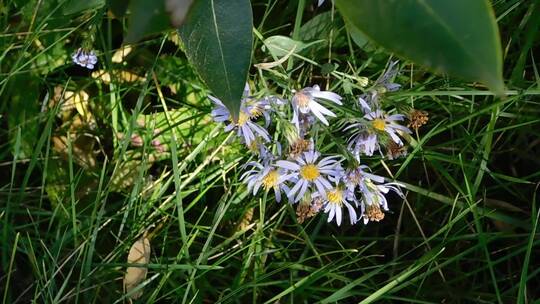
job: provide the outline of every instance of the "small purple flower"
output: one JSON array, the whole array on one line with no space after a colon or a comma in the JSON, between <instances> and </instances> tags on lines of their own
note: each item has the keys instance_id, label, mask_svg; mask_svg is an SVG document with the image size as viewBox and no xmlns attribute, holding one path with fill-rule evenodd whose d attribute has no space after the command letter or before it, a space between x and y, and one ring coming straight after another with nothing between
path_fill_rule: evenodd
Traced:
<instances>
[{"instance_id":1,"label":"small purple flower","mask_svg":"<svg viewBox=\"0 0 540 304\"><path fill-rule=\"evenodd\" d=\"M277 202L281 202L281 192L288 193L290 190L285 183L293 177L293 174L286 174L286 171L280 168L276 168L269 163L264 161L262 162L252 161L244 165L252 168L241 175L241 179L248 185L248 192L253 192L254 196L262 186L265 191L274 190L275 197Z\"/></svg>"},{"instance_id":2,"label":"small purple flower","mask_svg":"<svg viewBox=\"0 0 540 304\"><path fill-rule=\"evenodd\" d=\"M94 51L89 51L89 52L81 48L78 48L76 52L71 56L74 63L88 69L93 69L96 64L97 64L98 60L96 55Z\"/></svg>"},{"instance_id":3,"label":"small purple flower","mask_svg":"<svg viewBox=\"0 0 540 304\"><path fill-rule=\"evenodd\" d=\"M385 183L383 177L367 172L370 168L365 165L360 165L359 167L346 171L344 179L348 190L354 192L358 188L360 196L356 202L360 207L360 217L362 217L365 225L370 221L381 221L384 217L384 211L388 211L388 203L385 195L392 191L403 197L403 193L399 188L399 183Z\"/></svg>"},{"instance_id":4,"label":"small purple flower","mask_svg":"<svg viewBox=\"0 0 540 304\"><path fill-rule=\"evenodd\" d=\"M244 91L244 96L241 101L240 111L238 120L236 123L232 122L232 117L230 112L226 106L218 99L212 96L208 96L213 102L215 106L211 113L211 115L215 122L226 123L225 131L228 132L236 128L237 130L237 134L248 147L259 137L265 141L270 143L270 137L267 130L251 120L257 118L256 112L261 114L263 113L257 112L257 108L246 105L249 94L249 87L246 83L246 87Z\"/></svg>"},{"instance_id":5,"label":"small purple flower","mask_svg":"<svg viewBox=\"0 0 540 304\"><path fill-rule=\"evenodd\" d=\"M342 221L343 206L347 208L349 214L350 224L353 225L357 222L357 214L355 210L353 204L358 207L359 203L355 196L353 191L340 185L339 186L339 182L336 182L334 187L326 191L326 196L323 200L324 212L328 214L328 222L330 222L335 218L337 225L340 226ZM319 197L318 193L314 194L314 198Z\"/></svg>"},{"instance_id":6,"label":"small purple flower","mask_svg":"<svg viewBox=\"0 0 540 304\"><path fill-rule=\"evenodd\" d=\"M320 155L318 151L310 150L297 157L294 162L285 160L276 161L276 166L287 170L292 174L292 178L295 180L295 184L288 195L290 200L299 201L306 193L308 188L312 191L318 192L321 197L325 198L327 189L333 188L328 179L332 177L336 179L342 175L342 168L339 160L340 156L331 156L323 158L319 161L318 160Z\"/></svg>"},{"instance_id":7,"label":"small purple flower","mask_svg":"<svg viewBox=\"0 0 540 304\"><path fill-rule=\"evenodd\" d=\"M340 105L342 105L341 101L342 97L335 93L328 91L321 91L319 85L315 85L312 87L307 87L295 93L291 101L293 106L293 117L291 122L296 125L297 128L300 129L300 123L305 116L311 113L316 117L324 124L328 126L329 124L325 116L336 117L334 113L317 102L323 100L328 100Z\"/></svg>"},{"instance_id":8,"label":"small purple flower","mask_svg":"<svg viewBox=\"0 0 540 304\"><path fill-rule=\"evenodd\" d=\"M360 152L368 156L372 156L375 150L379 150L381 141L385 145L385 141L380 138L388 138L388 137L400 147L403 146L403 142L398 135L400 133L411 133L410 129L399 124L398 121L403 121L405 116L401 114L388 115L383 111L379 109L372 110L370 106L361 98L358 99L359 103L366 114L363 117L364 121L360 121L347 126L343 131L352 130L352 135L349 139L348 149L352 152L355 157L359 160Z\"/></svg>"}]
</instances>

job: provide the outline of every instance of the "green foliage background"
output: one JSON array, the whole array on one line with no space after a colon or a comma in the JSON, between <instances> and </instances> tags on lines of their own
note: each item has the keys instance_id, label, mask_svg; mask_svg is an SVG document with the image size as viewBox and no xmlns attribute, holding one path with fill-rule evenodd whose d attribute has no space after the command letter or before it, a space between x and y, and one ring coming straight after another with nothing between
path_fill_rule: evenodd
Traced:
<instances>
[{"instance_id":1,"label":"green foliage background","mask_svg":"<svg viewBox=\"0 0 540 304\"><path fill-rule=\"evenodd\" d=\"M402 72L396 80L403 89L386 97L403 110L412 107L429 112L430 122L415 133L407 156L391 163L377 157L368 160L377 172L390 175L405 185L407 200L391 197L391 212L381 223L339 227L328 225L322 215L298 225L294 208L265 197L251 197L238 179L247 158L244 148L211 122L209 93L183 52L176 31L155 34L132 44L132 50L120 62L114 58L129 30L131 11L125 17L108 11L101 1L90 1L84 11L67 7L64 1L5 1L0 4L0 138L0 265L0 297L4 303L115 302L128 301L122 285L129 248L144 234L150 239L152 252L140 302L285 302L399 302L533 302L538 299L538 230L537 185L539 178L540 77L536 67L540 3L530 0L491 0L500 31L506 98L498 98L479 84L436 75L411 62L401 61ZM257 93L290 94L290 90L317 83L350 98L365 89L365 83L376 79L393 56L347 26L330 1L320 8L308 1L252 1L254 32L252 64L270 63L283 55L274 45L263 45L277 35L289 37L295 41L278 40L281 48L299 45L289 60L269 70L250 66L248 79ZM97 50L100 62L94 73L71 64L70 55L81 46ZM88 98L71 99L71 105L62 106L59 99L69 100L67 92L87 92ZM332 137L323 135L321 142L331 145Z\"/></svg>"}]
</instances>

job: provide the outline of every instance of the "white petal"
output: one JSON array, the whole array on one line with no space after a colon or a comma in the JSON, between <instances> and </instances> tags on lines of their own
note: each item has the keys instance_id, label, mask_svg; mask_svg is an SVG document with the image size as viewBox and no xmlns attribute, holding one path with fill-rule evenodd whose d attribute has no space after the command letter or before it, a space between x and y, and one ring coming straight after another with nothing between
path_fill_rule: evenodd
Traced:
<instances>
[{"instance_id":1,"label":"white petal","mask_svg":"<svg viewBox=\"0 0 540 304\"><path fill-rule=\"evenodd\" d=\"M276 166L286 169L296 171L300 169L300 167L298 164L288 161L284 160L280 160L276 162Z\"/></svg>"},{"instance_id":2,"label":"white petal","mask_svg":"<svg viewBox=\"0 0 540 304\"><path fill-rule=\"evenodd\" d=\"M332 206L331 207L329 214L328 221L326 222L331 222L333 220L335 212L335 206L331 204L328 204Z\"/></svg>"},{"instance_id":3,"label":"white petal","mask_svg":"<svg viewBox=\"0 0 540 304\"><path fill-rule=\"evenodd\" d=\"M325 117L319 112L315 109L312 109L312 113L324 124L327 126L329 125L329 124Z\"/></svg>"},{"instance_id":4,"label":"white petal","mask_svg":"<svg viewBox=\"0 0 540 304\"><path fill-rule=\"evenodd\" d=\"M342 97L335 93L328 91L322 91L318 92L313 92L313 96L317 98L319 98L331 101L339 105L342 105L341 101Z\"/></svg>"},{"instance_id":5,"label":"white petal","mask_svg":"<svg viewBox=\"0 0 540 304\"><path fill-rule=\"evenodd\" d=\"M316 111L326 115L329 116L336 117L336 114L326 108L320 104L315 101L314 100L311 104L310 102L310 107L312 111Z\"/></svg>"},{"instance_id":6,"label":"white petal","mask_svg":"<svg viewBox=\"0 0 540 304\"><path fill-rule=\"evenodd\" d=\"M299 201L304 195L306 191L309 184L307 181L303 180L301 181L302 185L302 186L299 192L298 193L295 201Z\"/></svg>"}]
</instances>

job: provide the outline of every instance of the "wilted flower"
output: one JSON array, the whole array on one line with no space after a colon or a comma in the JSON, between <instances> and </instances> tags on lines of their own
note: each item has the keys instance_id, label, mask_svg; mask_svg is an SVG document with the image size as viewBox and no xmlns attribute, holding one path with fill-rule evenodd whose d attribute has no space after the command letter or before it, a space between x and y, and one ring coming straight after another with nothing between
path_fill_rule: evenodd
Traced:
<instances>
[{"instance_id":1,"label":"wilted flower","mask_svg":"<svg viewBox=\"0 0 540 304\"><path fill-rule=\"evenodd\" d=\"M98 60L96 55L94 51L89 51L89 52L81 48L80 48L71 56L74 63L79 65L88 69L93 69Z\"/></svg>"},{"instance_id":2,"label":"wilted flower","mask_svg":"<svg viewBox=\"0 0 540 304\"><path fill-rule=\"evenodd\" d=\"M429 119L428 114L428 112L420 110L413 109L409 114L409 122L408 126L416 130L420 129L419 128L427 123Z\"/></svg>"},{"instance_id":3,"label":"wilted flower","mask_svg":"<svg viewBox=\"0 0 540 304\"><path fill-rule=\"evenodd\" d=\"M331 189L332 187L328 179L330 177L338 178L342 173L342 169L340 163L339 156L331 156L323 158L319 161L317 161L320 155L317 151L311 150L306 152L305 152L294 161L281 160L276 162L276 166L288 170L293 176L295 184L288 195L292 201L293 197L295 202L299 201L306 193L309 188L320 193L322 197L326 197L326 189Z\"/></svg>"},{"instance_id":4,"label":"wilted flower","mask_svg":"<svg viewBox=\"0 0 540 304\"><path fill-rule=\"evenodd\" d=\"M407 155L407 150L406 146L400 146L396 143L393 141L388 141L386 145L386 154L388 158L388 159L393 160L403 156Z\"/></svg>"},{"instance_id":5,"label":"wilted flower","mask_svg":"<svg viewBox=\"0 0 540 304\"><path fill-rule=\"evenodd\" d=\"M321 91L318 85L314 85L313 87L307 87L295 93L292 99L293 111L293 116L292 121L300 130L300 122L304 117L299 117L311 113L327 126L329 124L325 116L337 117L334 113L317 102L323 100L328 100L342 106L341 98L338 94L328 91Z\"/></svg>"},{"instance_id":6,"label":"wilted flower","mask_svg":"<svg viewBox=\"0 0 540 304\"><path fill-rule=\"evenodd\" d=\"M312 200L307 199L305 200L301 200L301 201L298 205L296 210L297 220L299 224L301 224L308 218L310 218L314 216L321 210L323 203L321 198L320 197Z\"/></svg>"},{"instance_id":7,"label":"wilted flower","mask_svg":"<svg viewBox=\"0 0 540 304\"><path fill-rule=\"evenodd\" d=\"M302 138L298 137L296 140L289 145L289 157L293 159L294 159L301 155L305 152L311 149L313 149L313 142L309 140L306 140Z\"/></svg>"}]
</instances>

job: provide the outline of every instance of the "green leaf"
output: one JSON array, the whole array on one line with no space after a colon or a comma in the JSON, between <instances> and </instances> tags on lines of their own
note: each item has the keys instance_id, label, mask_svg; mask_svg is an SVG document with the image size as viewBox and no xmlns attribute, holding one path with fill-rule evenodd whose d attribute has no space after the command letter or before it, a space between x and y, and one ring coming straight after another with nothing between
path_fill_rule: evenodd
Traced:
<instances>
[{"instance_id":1,"label":"green leaf","mask_svg":"<svg viewBox=\"0 0 540 304\"><path fill-rule=\"evenodd\" d=\"M185 46L186 55L197 71L202 79L212 91L229 109L235 118L238 114L241 100L250 65L252 45L252 29L253 25L251 4L249 0L198 0L192 6L184 24L180 29L180 34Z\"/></svg>"},{"instance_id":2,"label":"green leaf","mask_svg":"<svg viewBox=\"0 0 540 304\"><path fill-rule=\"evenodd\" d=\"M504 86L502 75L502 54L497 25L491 8L487 0L455 0L449 1L405 0L336 0L336 5L346 20L364 33L371 39L387 49L436 71L455 75L469 81L477 81L485 84L492 90L498 93L502 93Z\"/></svg>"},{"instance_id":3,"label":"green leaf","mask_svg":"<svg viewBox=\"0 0 540 304\"><path fill-rule=\"evenodd\" d=\"M134 43L148 35L157 33L165 30L171 28L169 16L165 10L165 0L159 0L153 1L151 0L131 0L129 6L130 12L128 33L125 39L125 43Z\"/></svg>"},{"instance_id":4,"label":"green leaf","mask_svg":"<svg viewBox=\"0 0 540 304\"><path fill-rule=\"evenodd\" d=\"M304 23L301 27L299 31L299 39L306 41L323 39L327 39L329 34L333 29L337 31L336 26L342 26L343 21L339 18L334 18L337 16L332 17L333 13L330 11L326 11L328 12L323 12L316 15L311 19Z\"/></svg>"},{"instance_id":5,"label":"green leaf","mask_svg":"<svg viewBox=\"0 0 540 304\"><path fill-rule=\"evenodd\" d=\"M369 42L369 41L365 34L360 31L357 27L353 26L348 22L346 24L347 33L348 32L353 42L358 46L363 49Z\"/></svg>"},{"instance_id":6,"label":"green leaf","mask_svg":"<svg viewBox=\"0 0 540 304\"><path fill-rule=\"evenodd\" d=\"M105 5L105 0L68 0L62 10L62 12L66 15L71 14L78 13L85 10L99 8Z\"/></svg>"},{"instance_id":7,"label":"green leaf","mask_svg":"<svg viewBox=\"0 0 540 304\"><path fill-rule=\"evenodd\" d=\"M301 41L294 40L291 38L284 36L278 35L276 36L271 36L264 40L265 47L263 50L267 49L270 53L276 57L281 57L285 56L291 52L295 53L299 53L304 50L314 45L325 41L323 40L319 40L308 43L305 43Z\"/></svg>"},{"instance_id":8,"label":"green leaf","mask_svg":"<svg viewBox=\"0 0 540 304\"><path fill-rule=\"evenodd\" d=\"M10 100L9 113L7 117L7 121L9 133L9 141L14 154L18 151L17 159L31 158L33 154L37 139L40 133L40 104L47 101L40 100L39 95L41 90L39 77L35 74L25 73L13 77L9 86L6 100ZM17 136L20 136L20 148L16 149ZM20 128L20 135L17 134Z\"/></svg>"}]
</instances>

